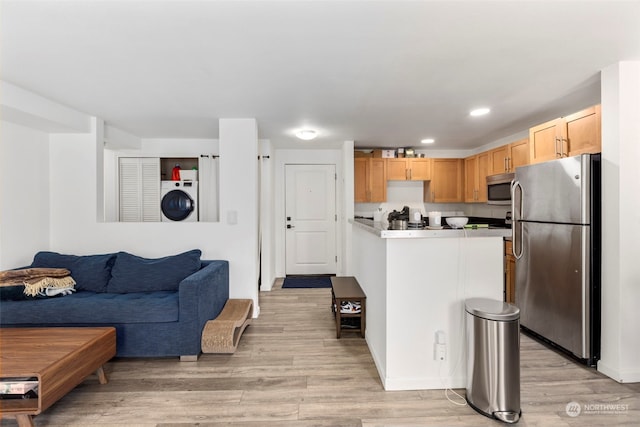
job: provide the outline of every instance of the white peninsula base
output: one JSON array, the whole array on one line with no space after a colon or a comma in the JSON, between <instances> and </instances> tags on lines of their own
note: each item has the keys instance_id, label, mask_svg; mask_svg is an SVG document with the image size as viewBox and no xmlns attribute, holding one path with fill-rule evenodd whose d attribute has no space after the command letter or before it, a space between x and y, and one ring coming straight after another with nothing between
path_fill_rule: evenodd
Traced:
<instances>
[{"instance_id":1,"label":"white peninsula base","mask_svg":"<svg viewBox=\"0 0 640 427\"><path fill-rule=\"evenodd\" d=\"M503 233L475 233L471 231L449 230L418 237L382 237L381 233L357 223L353 223L353 274L367 295L367 325L366 338L385 390L396 390L466 388L466 368L464 310L464 302L467 298L480 297L503 300ZM438 330L444 332L446 347L445 361L435 361L435 344Z\"/></svg>"}]
</instances>

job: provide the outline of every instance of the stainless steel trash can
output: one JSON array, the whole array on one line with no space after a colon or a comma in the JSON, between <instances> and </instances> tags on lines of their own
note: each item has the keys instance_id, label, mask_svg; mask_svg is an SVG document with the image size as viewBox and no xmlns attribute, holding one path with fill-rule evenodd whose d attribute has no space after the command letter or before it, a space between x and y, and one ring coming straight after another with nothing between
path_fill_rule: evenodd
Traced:
<instances>
[{"instance_id":1,"label":"stainless steel trash can","mask_svg":"<svg viewBox=\"0 0 640 427\"><path fill-rule=\"evenodd\" d=\"M473 298L465 300L467 337L467 379L466 398L470 406L483 415L508 423L516 423L521 416L520 399L520 369L519 324L520 310L514 305L500 301L482 298Z\"/></svg>"}]
</instances>

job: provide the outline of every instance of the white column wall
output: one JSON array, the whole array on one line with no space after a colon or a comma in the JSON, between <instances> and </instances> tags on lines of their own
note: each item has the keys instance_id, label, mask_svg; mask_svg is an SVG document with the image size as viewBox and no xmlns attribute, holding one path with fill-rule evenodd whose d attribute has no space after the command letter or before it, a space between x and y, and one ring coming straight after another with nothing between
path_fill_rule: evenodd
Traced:
<instances>
[{"instance_id":1,"label":"white column wall","mask_svg":"<svg viewBox=\"0 0 640 427\"><path fill-rule=\"evenodd\" d=\"M273 194L274 186L273 184L275 172L274 165L274 157L272 153L272 146L270 140L263 140L261 143L261 150L260 171L261 175L260 186L260 195L261 199L260 203L261 251L261 280L260 291L271 291L275 278L275 245L273 232L274 230L274 210L275 206Z\"/></svg>"},{"instance_id":2,"label":"white column wall","mask_svg":"<svg viewBox=\"0 0 640 427\"><path fill-rule=\"evenodd\" d=\"M49 134L10 122L2 121L0 125L0 270L29 265L35 252L49 247Z\"/></svg>"},{"instance_id":3,"label":"white column wall","mask_svg":"<svg viewBox=\"0 0 640 427\"><path fill-rule=\"evenodd\" d=\"M640 382L640 334L638 330L640 315L637 305L640 300L640 265L637 258L640 235L640 199L638 188L640 181L640 75L640 62L621 62L604 69L602 73L602 125L603 189L602 217L603 221L602 271L602 354L597 370L620 382Z\"/></svg>"}]
</instances>

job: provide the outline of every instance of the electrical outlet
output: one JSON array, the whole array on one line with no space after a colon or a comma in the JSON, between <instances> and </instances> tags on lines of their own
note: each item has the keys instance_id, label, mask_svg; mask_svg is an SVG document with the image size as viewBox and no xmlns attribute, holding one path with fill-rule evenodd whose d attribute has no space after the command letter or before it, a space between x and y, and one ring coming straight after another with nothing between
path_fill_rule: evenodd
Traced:
<instances>
[{"instance_id":1,"label":"electrical outlet","mask_svg":"<svg viewBox=\"0 0 640 427\"><path fill-rule=\"evenodd\" d=\"M435 344L434 349L434 360L439 361L445 361L446 359L446 345L444 344Z\"/></svg>"}]
</instances>

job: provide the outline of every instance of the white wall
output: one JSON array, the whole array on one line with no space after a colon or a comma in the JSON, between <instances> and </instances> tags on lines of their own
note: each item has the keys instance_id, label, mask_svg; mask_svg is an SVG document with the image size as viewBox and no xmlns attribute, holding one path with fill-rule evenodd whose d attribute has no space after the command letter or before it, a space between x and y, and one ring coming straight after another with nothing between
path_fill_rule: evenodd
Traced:
<instances>
[{"instance_id":1,"label":"white wall","mask_svg":"<svg viewBox=\"0 0 640 427\"><path fill-rule=\"evenodd\" d=\"M603 200L602 217L603 221L602 304L602 357L597 369L619 382L640 382L640 334L638 330L640 323L640 311L637 306L640 301L640 265L637 258L640 239L640 198L638 188L640 181L640 120L640 62L621 62L604 69L602 73L602 116Z\"/></svg>"},{"instance_id":2,"label":"white wall","mask_svg":"<svg viewBox=\"0 0 640 427\"><path fill-rule=\"evenodd\" d=\"M230 261L230 298L253 298L258 313L257 266L257 138L254 120L224 120L220 121L221 189L221 208L225 215L221 223L107 223L98 221L97 185L99 180L97 159L103 146L101 134L97 129L101 121L93 119L91 133L73 134L45 134L11 125L2 126L2 181L3 197L0 241L2 252L2 268L10 268L28 264L39 249L78 254L93 254L125 250L144 257L158 257L198 248L202 250L204 259L224 259ZM27 159L31 170L22 190L12 189L4 175L12 176ZM234 226L226 222L226 214L229 210L238 212L237 222ZM19 202L21 208L17 211L4 201L12 198Z\"/></svg>"},{"instance_id":3,"label":"white wall","mask_svg":"<svg viewBox=\"0 0 640 427\"><path fill-rule=\"evenodd\" d=\"M36 251L49 247L49 233L49 134L12 123L1 121L0 126L0 270L18 267L30 264Z\"/></svg>"}]
</instances>

